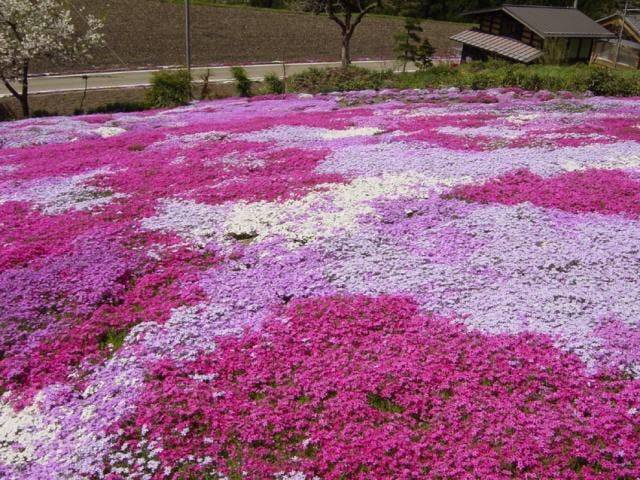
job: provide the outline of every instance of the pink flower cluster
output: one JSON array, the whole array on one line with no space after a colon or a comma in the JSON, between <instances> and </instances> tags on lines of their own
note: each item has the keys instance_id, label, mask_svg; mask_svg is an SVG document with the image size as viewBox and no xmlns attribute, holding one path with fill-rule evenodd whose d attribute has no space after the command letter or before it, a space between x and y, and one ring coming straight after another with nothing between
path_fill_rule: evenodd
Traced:
<instances>
[{"instance_id":1,"label":"pink flower cluster","mask_svg":"<svg viewBox=\"0 0 640 480\"><path fill-rule=\"evenodd\" d=\"M199 478L217 472L231 477L271 478L279 472L300 471L323 479L412 478L542 478L587 479L635 478L640 472L638 433L640 418L629 413L640 394L640 384L626 381L619 373L589 377L577 357L558 351L546 338L533 335L493 336L468 331L447 319L420 315L413 300L401 297L371 298L356 296L294 301L266 322L262 330L220 340L217 351L189 363L161 362L155 367L136 411L122 422L121 451L136 453L149 442L158 444L160 469L152 478L161 478L164 469ZM146 464L134 463L133 469L145 470ZM184 463L189 457L201 460Z\"/></svg>"},{"instance_id":2,"label":"pink flower cluster","mask_svg":"<svg viewBox=\"0 0 640 480\"><path fill-rule=\"evenodd\" d=\"M534 174L527 170L521 170L510 172L498 178L490 180L481 185L465 185L454 189L453 196L470 201L485 203L499 203L507 205L514 205L525 202L530 202L539 207L554 208L574 213L598 213L608 215L622 215L635 219L640 218L640 180L621 170L603 170L592 169L582 172L569 172L556 177L546 178Z\"/></svg>"}]
</instances>

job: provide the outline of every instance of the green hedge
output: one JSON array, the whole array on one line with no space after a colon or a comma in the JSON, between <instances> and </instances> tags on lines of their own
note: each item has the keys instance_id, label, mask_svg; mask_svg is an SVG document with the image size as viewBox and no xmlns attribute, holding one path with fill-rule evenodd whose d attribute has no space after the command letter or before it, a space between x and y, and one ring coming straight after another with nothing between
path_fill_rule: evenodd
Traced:
<instances>
[{"instance_id":1,"label":"green hedge","mask_svg":"<svg viewBox=\"0 0 640 480\"><path fill-rule=\"evenodd\" d=\"M437 65L418 72L404 73L380 72L354 67L347 69L311 69L291 77L290 86L292 91L315 93L323 93L335 91L392 88L406 89L411 88L429 88L456 87L464 89L482 89L500 87L518 87L529 90L539 90L583 92L589 90L598 95L621 96L640 96L640 71L611 70L601 67L583 65L563 66L525 65L496 61L475 62L459 66Z\"/></svg>"},{"instance_id":2,"label":"green hedge","mask_svg":"<svg viewBox=\"0 0 640 480\"><path fill-rule=\"evenodd\" d=\"M512 64L504 62L491 61L489 62L476 62L455 67L437 66L424 72L397 75L391 85L397 88L436 88L446 86L455 86L461 88L481 89L499 87L518 87L529 90L539 90L583 92L589 90L598 95L623 96L640 96L640 72L627 70L612 70L602 67L582 65L562 66L530 65Z\"/></svg>"},{"instance_id":3,"label":"green hedge","mask_svg":"<svg viewBox=\"0 0 640 480\"><path fill-rule=\"evenodd\" d=\"M289 83L289 87L293 91L312 93L326 93L336 91L345 91L383 88L394 76L391 71L384 71L380 72L352 66L348 68L336 68L324 69L312 68L291 77Z\"/></svg>"}]
</instances>

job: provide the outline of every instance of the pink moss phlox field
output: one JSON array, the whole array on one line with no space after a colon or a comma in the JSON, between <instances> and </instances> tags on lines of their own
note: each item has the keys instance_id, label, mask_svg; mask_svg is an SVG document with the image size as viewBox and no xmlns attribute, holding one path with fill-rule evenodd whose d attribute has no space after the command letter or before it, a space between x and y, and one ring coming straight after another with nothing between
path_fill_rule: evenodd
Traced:
<instances>
[{"instance_id":1,"label":"pink moss phlox field","mask_svg":"<svg viewBox=\"0 0 640 480\"><path fill-rule=\"evenodd\" d=\"M525 170L510 172L494 180L489 181L479 186L465 185L454 190L454 195L467 200L485 203L502 203L508 205L514 205L525 202L530 202L536 206L559 209L574 213L598 213L608 215L620 214L635 219L640 218L640 179L631 177L627 172L618 170L603 170L592 169L582 172L572 172L550 178L544 178Z\"/></svg>"},{"instance_id":2,"label":"pink moss phlox field","mask_svg":"<svg viewBox=\"0 0 640 480\"><path fill-rule=\"evenodd\" d=\"M269 478L282 471L299 471L322 478L513 478L632 478L640 473L637 433L640 421L628 414L640 393L639 384L626 381L621 375L589 377L577 357L559 352L546 338L533 336L491 336L470 332L446 319L419 315L414 301L399 297L370 298L357 296L294 301L282 313L267 321L262 330L220 340L218 350L187 364L158 363L138 408L122 425L120 464L128 456L138 456L150 441L159 444L159 473L167 468L198 477L217 471L231 477L242 472L247 478ZM208 461L185 466L181 462L191 455Z\"/></svg>"},{"instance_id":3,"label":"pink moss phlox field","mask_svg":"<svg viewBox=\"0 0 640 480\"><path fill-rule=\"evenodd\" d=\"M343 479L423 479L634 480L640 477L640 99L501 89L468 92L453 88L440 90L374 91L239 98L195 103L169 110L24 120L0 125L0 478L14 480Z\"/></svg>"}]
</instances>

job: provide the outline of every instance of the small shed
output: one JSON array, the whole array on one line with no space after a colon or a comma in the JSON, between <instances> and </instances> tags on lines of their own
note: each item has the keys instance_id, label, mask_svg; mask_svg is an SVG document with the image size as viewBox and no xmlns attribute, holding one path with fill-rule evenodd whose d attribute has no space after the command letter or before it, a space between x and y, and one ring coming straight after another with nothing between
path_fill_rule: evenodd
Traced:
<instances>
[{"instance_id":1,"label":"small shed","mask_svg":"<svg viewBox=\"0 0 640 480\"><path fill-rule=\"evenodd\" d=\"M597 22L620 39L598 41L595 46L592 58L593 63L606 66L616 66L624 68L640 69L640 15L625 15L618 13L602 18Z\"/></svg>"},{"instance_id":2,"label":"small shed","mask_svg":"<svg viewBox=\"0 0 640 480\"><path fill-rule=\"evenodd\" d=\"M554 64L584 62L588 62L591 58L595 42L599 40L616 38L614 34L575 8L560 7L502 5L504 6L468 12L464 14L477 20L479 27L456 34L450 38L463 44L461 61L484 60L491 58L500 58L515 62L527 63L538 62Z\"/></svg>"}]
</instances>

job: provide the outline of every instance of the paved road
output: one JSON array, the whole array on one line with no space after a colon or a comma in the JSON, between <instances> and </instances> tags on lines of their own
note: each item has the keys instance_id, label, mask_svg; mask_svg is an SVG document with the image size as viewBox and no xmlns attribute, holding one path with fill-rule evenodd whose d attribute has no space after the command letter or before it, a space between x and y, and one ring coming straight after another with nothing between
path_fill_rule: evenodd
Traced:
<instances>
[{"instance_id":1,"label":"paved road","mask_svg":"<svg viewBox=\"0 0 640 480\"><path fill-rule=\"evenodd\" d=\"M100 73L86 73L88 89L98 89L121 88L149 85L151 74L157 70L116 71ZM82 73L71 75L43 75L31 77L29 83L30 93L48 93L83 90L85 85L85 79ZM211 82L225 83L233 80L229 67L217 67L201 68L193 68L193 77L197 82L203 74L209 69ZM269 73L274 73L282 77L283 73L283 67L281 63L253 65L244 66L250 78L259 80ZM287 76L313 67L319 68L339 66L339 63L325 62L327 63L304 63L286 64ZM397 63L393 60L385 61L365 61L353 62L358 66L375 70L383 70L397 67ZM5 96L9 94L6 88L0 84L0 96Z\"/></svg>"}]
</instances>

